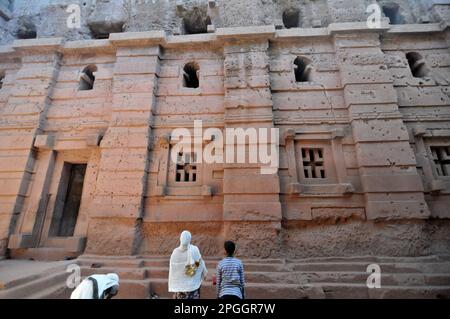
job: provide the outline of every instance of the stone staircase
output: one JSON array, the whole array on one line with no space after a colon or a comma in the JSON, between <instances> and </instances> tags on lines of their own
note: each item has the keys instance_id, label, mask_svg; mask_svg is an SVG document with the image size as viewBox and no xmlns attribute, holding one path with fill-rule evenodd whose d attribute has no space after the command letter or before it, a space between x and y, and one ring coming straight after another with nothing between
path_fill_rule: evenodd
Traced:
<instances>
[{"instance_id":1,"label":"stone staircase","mask_svg":"<svg viewBox=\"0 0 450 319\"><path fill-rule=\"evenodd\" d=\"M305 298L450 298L450 256L428 256L411 258L403 257L350 257L291 259L249 259L243 260L247 278L247 295L248 299L269 298L290 298L294 299ZM156 256L109 257L103 256L84 255L71 262L81 266L83 277L93 274L115 272L119 274L121 282L118 298L149 298L151 294L156 294L161 298L171 298L171 294L167 293L168 257ZM71 291L64 285L68 275L62 267L33 278L10 284L6 289L0 290L0 298L69 298ZM201 290L202 298L215 298L215 289L211 279L219 258L207 258L206 262L209 272L208 277ZM378 263L382 272L380 289L367 289L366 281L369 275L366 271L368 264Z\"/></svg>"},{"instance_id":2,"label":"stone staircase","mask_svg":"<svg viewBox=\"0 0 450 319\"><path fill-rule=\"evenodd\" d=\"M9 280L3 281L0 286L0 299L20 299L25 298L32 299L55 298L68 298L70 295L70 291L66 286L66 280L69 274L66 271L68 265L75 262L71 261L61 261L58 266L50 267L37 272L28 272L24 271L22 276L15 276ZM31 268L37 262L29 261Z\"/></svg>"}]
</instances>

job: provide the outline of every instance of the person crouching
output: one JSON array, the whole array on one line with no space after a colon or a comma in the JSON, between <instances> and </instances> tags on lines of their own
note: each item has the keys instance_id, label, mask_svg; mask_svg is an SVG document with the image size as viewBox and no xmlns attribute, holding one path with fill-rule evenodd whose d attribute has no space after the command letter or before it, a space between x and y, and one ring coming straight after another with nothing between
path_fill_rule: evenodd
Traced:
<instances>
[{"instance_id":1,"label":"person crouching","mask_svg":"<svg viewBox=\"0 0 450 319\"><path fill-rule=\"evenodd\" d=\"M119 276L114 273L110 273L105 275L101 274L93 275L83 280L72 293L70 299L110 299L117 295L119 288Z\"/></svg>"}]
</instances>

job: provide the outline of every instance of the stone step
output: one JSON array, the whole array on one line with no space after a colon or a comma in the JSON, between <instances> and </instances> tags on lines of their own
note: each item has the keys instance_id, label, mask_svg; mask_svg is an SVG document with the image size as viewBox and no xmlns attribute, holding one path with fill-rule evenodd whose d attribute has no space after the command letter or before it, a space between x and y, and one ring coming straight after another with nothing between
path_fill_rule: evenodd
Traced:
<instances>
[{"instance_id":1,"label":"stone step","mask_svg":"<svg viewBox=\"0 0 450 319\"><path fill-rule=\"evenodd\" d=\"M428 286L424 287L398 286L383 286L379 289L369 289L365 285L357 284L344 284L325 283L321 284L304 285L282 284L249 284L246 288L247 299L265 299L269 298L284 299L300 299L309 298L316 299L327 298L331 299L338 298L367 299L395 298L422 299L426 298L439 299L446 299L450 298L450 286ZM127 280L122 282L117 299L145 299L149 298L149 292L156 293L160 299L168 299L172 298L172 293L167 292L167 280L156 279L154 280L137 281ZM39 292L25 297L32 299L65 299L69 298L72 290L60 285L54 285ZM216 299L216 287L208 283L201 286L201 299Z\"/></svg>"},{"instance_id":2,"label":"stone step","mask_svg":"<svg viewBox=\"0 0 450 319\"><path fill-rule=\"evenodd\" d=\"M10 299L25 298L50 287L54 285L64 285L67 279L70 274L64 271L56 271L51 274L42 274L39 278L32 280L27 283L21 284L15 287L1 291L0 292L0 299Z\"/></svg>"},{"instance_id":3,"label":"stone step","mask_svg":"<svg viewBox=\"0 0 450 319\"><path fill-rule=\"evenodd\" d=\"M81 267L81 275L84 277L90 276L94 274L100 274L117 273L120 279L139 280L143 280L148 277L147 272L149 271L145 268L112 268L95 268Z\"/></svg>"},{"instance_id":4,"label":"stone step","mask_svg":"<svg viewBox=\"0 0 450 319\"><path fill-rule=\"evenodd\" d=\"M245 272L359 272L366 272L367 266L371 263L365 262L355 262L351 263L337 262L331 263L299 263L277 264L253 263L244 263ZM450 262L431 262L411 263L378 263L381 269L382 273L450 273ZM117 263L109 262L108 263L101 261L90 263L92 262L78 261L83 266L88 266L98 265L92 269L103 268L113 269L126 268L145 268L151 271L158 271L164 268L168 270L169 264L162 261L155 261L151 263L136 261L132 263L126 262ZM207 266L210 272L214 271L217 264L210 262L206 262Z\"/></svg>"},{"instance_id":5,"label":"stone step","mask_svg":"<svg viewBox=\"0 0 450 319\"><path fill-rule=\"evenodd\" d=\"M330 272L320 272L316 271L308 272L301 272L297 271L289 272L272 272L246 271L246 279L248 282L271 283L283 282L295 284L313 282L358 282L365 283L369 275L367 272L342 272L338 271ZM450 284L450 273L436 274L408 273L400 274L382 273L382 281L390 285L402 284L405 285L443 285ZM147 274L149 278L168 278L168 268L160 267L154 267L147 270ZM208 278L212 278L215 273L215 269L209 269Z\"/></svg>"},{"instance_id":6,"label":"stone step","mask_svg":"<svg viewBox=\"0 0 450 319\"><path fill-rule=\"evenodd\" d=\"M297 299L308 298L323 298L324 296L320 286L316 286L293 284L289 284L279 283L275 284L255 283L251 283L246 286L246 293L248 298L253 299L259 299L276 298L280 299L289 298ZM161 279L150 280L150 289L152 293L156 293L161 298L172 298L173 294L168 292L168 285L167 280ZM201 299L216 299L216 287L209 282L207 282L202 284L201 291Z\"/></svg>"},{"instance_id":7,"label":"stone step","mask_svg":"<svg viewBox=\"0 0 450 319\"><path fill-rule=\"evenodd\" d=\"M372 263L406 263L429 262L450 261L450 255L429 255L431 256L408 257L371 256L360 256L338 257L321 257L299 258L263 258L259 259L245 258L239 258L245 263L283 264L290 263L298 264L299 263L328 263L332 262L345 263L353 263L357 262ZM123 256L109 256L84 254L77 259L96 262L97 260L110 261L122 261L126 260L130 261L137 260L143 260L150 263L150 267L152 262L164 262L169 263L169 256L165 255L157 255L153 256L149 255ZM218 262L222 259L222 257L208 256L204 256L205 261Z\"/></svg>"},{"instance_id":8,"label":"stone step","mask_svg":"<svg viewBox=\"0 0 450 319\"><path fill-rule=\"evenodd\" d=\"M366 256L332 257L314 257L298 259L287 258L285 263L324 263L322 262L331 263L337 262L340 263L353 263L357 262L378 263L391 263L395 262L404 263L431 262L447 261L450 260L450 256L442 255L443 256L429 255L431 256L407 257L400 257L378 256Z\"/></svg>"},{"instance_id":9,"label":"stone step","mask_svg":"<svg viewBox=\"0 0 450 319\"><path fill-rule=\"evenodd\" d=\"M150 291L150 280L129 280L125 279L120 281L120 287L118 295L114 298L121 299L145 299L149 297ZM71 294L74 290L67 287L64 280L56 283L52 282L47 283L50 285L38 291L25 296L17 297L8 297L11 298L42 299L69 299Z\"/></svg>"},{"instance_id":10,"label":"stone step","mask_svg":"<svg viewBox=\"0 0 450 319\"><path fill-rule=\"evenodd\" d=\"M313 271L307 272L291 271L293 272L274 272L246 271L246 281L256 283L277 283L281 282L289 284L300 284L324 282L357 283L365 283L369 274L365 272L342 272L338 271L328 272ZM436 274L410 273L404 273L398 274L382 273L382 283L389 285L450 285L450 273ZM82 268L82 276L88 276L97 273L104 274L112 272L118 273L121 279L130 279L135 280L148 278L152 279L159 278L163 279L168 277L168 267L147 267L138 269L130 268ZM215 269L209 269L208 278L210 281L215 273Z\"/></svg>"},{"instance_id":11,"label":"stone step","mask_svg":"<svg viewBox=\"0 0 450 319\"><path fill-rule=\"evenodd\" d=\"M17 259L26 259L40 261L51 261L70 260L75 259L79 256L81 252L75 251L71 251L61 248L46 248L42 247L42 248L13 249L10 250L10 254L12 258Z\"/></svg>"},{"instance_id":12,"label":"stone step","mask_svg":"<svg viewBox=\"0 0 450 319\"><path fill-rule=\"evenodd\" d=\"M140 280L131 280L125 279L127 280L121 280L120 283L119 294L114 298L123 299L145 299L149 298L151 289L150 288L150 279Z\"/></svg>"},{"instance_id":13,"label":"stone step","mask_svg":"<svg viewBox=\"0 0 450 319\"><path fill-rule=\"evenodd\" d=\"M99 267L97 268L104 267L141 267L145 265L144 261L140 259L127 259L129 258L119 259L99 258L97 259L81 257L77 259L77 263L81 266L91 267L94 268Z\"/></svg>"},{"instance_id":14,"label":"stone step","mask_svg":"<svg viewBox=\"0 0 450 319\"><path fill-rule=\"evenodd\" d=\"M304 298L302 297L307 287L317 287L323 290L327 298L382 298L385 296L394 297L396 292L401 296L408 298L419 298L422 296L425 298L450 297L450 284L449 275L446 282L436 285L430 284L418 285L402 282L392 285L386 280L382 278L381 283L382 287L379 289L368 289L365 279L361 283L349 282L329 282L293 283L281 282L261 283L249 282L246 286L246 290L249 298ZM151 291L164 298L169 298L173 295L168 292L168 280L161 278L150 279L150 287ZM207 281L202 284L202 297L207 298L215 298L215 287L212 283ZM299 297L291 297L294 295ZM263 291L258 290L263 288ZM318 295L316 290L315 295Z\"/></svg>"},{"instance_id":15,"label":"stone step","mask_svg":"<svg viewBox=\"0 0 450 319\"><path fill-rule=\"evenodd\" d=\"M0 278L2 289L10 289L22 285L27 284L40 278L53 274L60 272L64 272L70 264L76 263L72 261L44 262L34 261L21 261L19 264L15 263L11 263L9 259L4 261L6 267L11 268L6 271L8 275L3 274Z\"/></svg>"},{"instance_id":16,"label":"stone step","mask_svg":"<svg viewBox=\"0 0 450 319\"><path fill-rule=\"evenodd\" d=\"M59 283L59 284L54 285L40 291L36 293L26 297L26 299L69 299L73 289L70 289L64 284Z\"/></svg>"},{"instance_id":17,"label":"stone step","mask_svg":"<svg viewBox=\"0 0 450 319\"><path fill-rule=\"evenodd\" d=\"M367 289L366 282L368 275L366 271L367 265L377 260L344 260L340 257L328 262L313 260L290 260L278 259L255 261L257 260L244 260L247 278L247 291L250 298L310 298L311 296L333 298L396 298L400 296L407 298L440 298L449 297L450 277L450 262L446 260L446 256L436 259L433 255L413 260L402 258L394 259L402 262L394 262L388 257L376 257L382 270L381 289ZM0 292L0 298L68 298L73 289L66 288L65 282L69 274L65 271L68 263L80 263L83 277L97 273L117 272L121 279L121 286L118 298L148 298L153 291L162 298L171 298L172 294L168 294L168 257L157 257L153 259L136 257L109 257L83 256L74 261L68 261L51 269L11 279ZM202 298L215 298L215 289L211 279L215 272L215 267L220 258L207 261L209 273L207 280L203 283Z\"/></svg>"},{"instance_id":18,"label":"stone step","mask_svg":"<svg viewBox=\"0 0 450 319\"><path fill-rule=\"evenodd\" d=\"M326 262L310 262L303 260L262 260L258 262L253 260L244 260L244 266L246 271L259 271L274 272L297 271L342 271L365 272L369 264L376 263L381 267L382 272L394 273L399 272L416 273L443 273L450 272L450 262L437 261L434 256L428 258L424 257L419 257L420 261L413 262L413 259L403 258L398 259L402 262L391 262L395 259L387 258L378 258L386 262L380 262L376 260L364 261L354 261L354 260ZM169 259L160 257L156 259L146 259L142 260L136 259L127 259L123 260L109 259L79 259L80 265L96 265L109 268L128 267L169 267ZM215 260L206 260L206 264L209 269L215 269L219 259Z\"/></svg>"},{"instance_id":19,"label":"stone step","mask_svg":"<svg viewBox=\"0 0 450 319\"><path fill-rule=\"evenodd\" d=\"M378 263L381 269L381 272L394 273L406 272L409 273L450 273L450 263L446 262L411 263ZM370 264L366 262L350 263L339 263L336 262L332 263L308 263L290 264L293 271L351 271L362 272L366 271L367 267Z\"/></svg>"},{"instance_id":20,"label":"stone step","mask_svg":"<svg viewBox=\"0 0 450 319\"><path fill-rule=\"evenodd\" d=\"M256 272L246 272L246 279L248 282L265 283L277 283L281 282L289 284L296 284L319 283L327 282L338 283L366 283L369 274L364 272L294 272L278 273ZM450 285L450 273L438 274L429 274L407 273L397 274L382 273L381 278L382 284L396 286L396 285L409 286L431 285L435 286Z\"/></svg>"},{"instance_id":21,"label":"stone step","mask_svg":"<svg viewBox=\"0 0 450 319\"><path fill-rule=\"evenodd\" d=\"M430 298L434 299L439 298L450 298L450 286L390 286L382 284L381 288L376 288L370 289L364 284L351 284L329 283L322 283L320 284L325 294L326 298L331 299L351 298L356 299L368 299L366 298L375 299L388 298L423 299Z\"/></svg>"}]
</instances>

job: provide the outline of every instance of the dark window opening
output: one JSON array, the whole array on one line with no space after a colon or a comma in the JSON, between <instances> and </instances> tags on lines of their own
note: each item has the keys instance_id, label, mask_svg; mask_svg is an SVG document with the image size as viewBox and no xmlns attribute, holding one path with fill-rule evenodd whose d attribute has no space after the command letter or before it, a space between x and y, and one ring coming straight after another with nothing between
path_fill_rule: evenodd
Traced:
<instances>
[{"instance_id":1,"label":"dark window opening","mask_svg":"<svg viewBox=\"0 0 450 319\"><path fill-rule=\"evenodd\" d=\"M197 178L197 165L196 156L195 152L191 153L184 154L180 152L177 157L176 171L175 182L196 182Z\"/></svg>"},{"instance_id":2,"label":"dark window opening","mask_svg":"<svg viewBox=\"0 0 450 319\"><path fill-rule=\"evenodd\" d=\"M204 17L204 15L197 13L198 14L193 14L187 18L188 17L183 18L183 21L185 34L198 34L207 33L208 29L208 25L211 25L211 20L209 16Z\"/></svg>"},{"instance_id":3,"label":"dark window opening","mask_svg":"<svg viewBox=\"0 0 450 319\"><path fill-rule=\"evenodd\" d=\"M4 80L5 79L5 75L3 71L2 73L0 70L0 90L2 89Z\"/></svg>"},{"instance_id":4,"label":"dark window opening","mask_svg":"<svg viewBox=\"0 0 450 319\"><path fill-rule=\"evenodd\" d=\"M296 82L307 82L311 81L310 76L310 74L312 69L307 60L299 57L297 57L294 62L295 66L294 70Z\"/></svg>"},{"instance_id":5,"label":"dark window opening","mask_svg":"<svg viewBox=\"0 0 450 319\"><path fill-rule=\"evenodd\" d=\"M187 64L186 64L183 70L183 75L184 87L191 88L198 88L199 86L199 67L197 64L193 63L189 63Z\"/></svg>"},{"instance_id":6,"label":"dark window opening","mask_svg":"<svg viewBox=\"0 0 450 319\"><path fill-rule=\"evenodd\" d=\"M396 4L390 4L382 7L383 12L385 16L389 18L390 22L390 24L394 25L399 24L403 24L404 22L403 18L400 13L400 7Z\"/></svg>"},{"instance_id":7,"label":"dark window opening","mask_svg":"<svg viewBox=\"0 0 450 319\"><path fill-rule=\"evenodd\" d=\"M92 90L94 86L95 79L94 72L98 71L97 70L97 67L93 66L87 66L82 72L80 76L79 89L80 91L85 90Z\"/></svg>"},{"instance_id":8,"label":"dark window opening","mask_svg":"<svg viewBox=\"0 0 450 319\"><path fill-rule=\"evenodd\" d=\"M297 9L289 9L283 12L283 18L282 16L284 27L288 29L291 28L296 28L300 27L300 11Z\"/></svg>"},{"instance_id":9,"label":"dark window opening","mask_svg":"<svg viewBox=\"0 0 450 319\"><path fill-rule=\"evenodd\" d=\"M27 22L22 23L17 30L16 35L18 39L33 39L37 38L37 34L36 27L34 24Z\"/></svg>"},{"instance_id":10,"label":"dark window opening","mask_svg":"<svg viewBox=\"0 0 450 319\"><path fill-rule=\"evenodd\" d=\"M437 147L431 147L432 158L435 165L437 175L440 176L450 176L450 146L441 146Z\"/></svg>"},{"instance_id":11,"label":"dark window opening","mask_svg":"<svg viewBox=\"0 0 450 319\"><path fill-rule=\"evenodd\" d=\"M76 164L64 163L64 166L55 206L55 210L50 229L50 236L65 237L73 236L74 234L80 207L83 189L84 180L87 166L86 164Z\"/></svg>"},{"instance_id":12,"label":"dark window opening","mask_svg":"<svg viewBox=\"0 0 450 319\"><path fill-rule=\"evenodd\" d=\"M321 178L326 178L324 163L323 149L317 148L302 148L301 150L302 154L302 158L303 166L304 177L308 179L312 178L316 179Z\"/></svg>"},{"instance_id":13,"label":"dark window opening","mask_svg":"<svg viewBox=\"0 0 450 319\"><path fill-rule=\"evenodd\" d=\"M110 33L104 33L100 34L93 34L93 38L98 39L109 39Z\"/></svg>"},{"instance_id":14,"label":"dark window opening","mask_svg":"<svg viewBox=\"0 0 450 319\"><path fill-rule=\"evenodd\" d=\"M406 54L406 56L412 75L417 78L422 78L427 76L429 72L429 70L426 65L424 59L419 53L415 52L411 52Z\"/></svg>"}]
</instances>

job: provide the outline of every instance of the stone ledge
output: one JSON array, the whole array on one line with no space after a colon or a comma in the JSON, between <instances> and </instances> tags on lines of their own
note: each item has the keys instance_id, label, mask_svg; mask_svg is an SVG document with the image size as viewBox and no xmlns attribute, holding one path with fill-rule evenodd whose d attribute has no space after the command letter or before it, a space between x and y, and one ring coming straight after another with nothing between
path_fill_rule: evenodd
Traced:
<instances>
[{"instance_id":1,"label":"stone ledge","mask_svg":"<svg viewBox=\"0 0 450 319\"><path fill-rule=\"evenodd\" d=\"M81 252L83 251L86 244L87 238L82 236L74 236L70 237L48 237L46 240L46 244L51 247L55 247L64 249L70 251L76 251Z\"/></svg>"},{"instance_id":2,"label":"stone ledge","mask_svg":"<svg viewBox=\"0 0 450 319\"><path fill-rule=\"evenodd\" d=\"M181 196L183 198L187 197L191 199L196 199L194 198L203 199L212 196L213 194L211 186L205 185L197 185L195 186L182 186L178 187L162 186L158 186L154 188L151 192L150 196L163 197L166 199L170 199L179 200Z\"/></svg>"},{"instance_id":3,"label":"stone ledge","mask_svg":"<svg viewBox=\"0 0 450 319\"><path fill-rule=\"evenodd\" d=\"M289 40L293 38L306 37L327 37L329 36L329 32L327 28L290 28L292 29L288 29L276 30L276 36L274 40Z\"/></svg>"},{"instance_id":4,"label":"stone ledge","mask_svg":"<svg viewBox=\"0 0 450 319\"><path fill-rule=\"evenodd\" d=\"M9 237L8 246L9 249L17 249L24 248L33 247L36 240L36 237L31 234L14 234Z\"/></svg>"},{"instance_id":5,"label":"stone ledge","mask_svg":"<svg viewBox=\"0 0 450 319\"><path fill-rule=\"evenodd\" d=\"M435 179L435 180L430 181L427 186L432 194L435 195L445 192L446 188L446 183L442 180Z\"/></svg>"},{"instance_id":6,"label":"stone ledge","mask_svg":"<svg viewBox=\"0 0 450 319\"><path fill-rule=\"evenodd\" d=\"M450 0L430 0L431 3L429 3L430 6L437 5L450 5Z\"/></svg>"},{"instance_id":7,"label":"stone ledge","mask_svg":"<svg viewBox=\"0 0 450 319\"><path fill-rule=\"evenodd\" d=\"M412 24L396 25L392 25L388 31L386 32L389 34L406 34L423 33L438 32L442 32L443 30L443 26L439 23L435 23L431 24Z\"/></svg>"},{"instance_id":8,"label":"stone ledge","mask_svg":"<svg viewBox=\"0 0 450 319\"><path fill-rule=\"evenodd\" d=\"M34 142L34 147L39 149L46 150L50 150L53 148L54 144L54 137L50 135L37 135Z\"/></svg>"},{"instance_id":9,"label":"stone ledge","mask_svg":"<svg viewBox=\"0 0 450 319\"><path fill-rule=\"evenodd\" d=\"M12 45L2 45L4 46L0 46L0 57L2 58L6 58L10 57L12 58L16 55L16 51L13 49Z\"/></svg>"},{"instance_id":10,"label":"stone ledge","mask_svg":"<svg viewBox=\"0 0 450 319\"><path fill-rule=\"evenodd\" d=\"M418 127L414 127L412 131L414 136L419 137L444 137L449 138L450 136L450 129L436 129L428 128L421 126L416 126Z\"/></svg>"},{"instance_id":11,"label":"stone ledge","mask_svg":"<svg viewBox=\"0 0 450 319\"><path fill-rule=\"evenodd\" d=\"M74 137L58 137L51 135L37 135L34 142L33 146L38 149L45 150L53 150L57 151L70 150L81 150L98 147L103 137L103 134L90 134L86 136Z\"/></svg>"},{"instance_id":12,"label":"stone ledge","mask_svg":"<svg viewBox=\"0 0 450 319\"><path fill-rule=\"evenodd\" d=\"M233 40L250 39L255 40L259 38L272 38L275 34L275 25L269 25L267 26L260 26L242 27L220 28L217 29L215 34L217 39L224 40Z\"/></svg>"},{"instance_id":13,"label":"stone ledge","mask_svg":"<svg viewBox=\"0 0 450 319\"><path fill-rule=\"evenodd\" d=\"M192 35L172 35L167 37L166 39L165 46L172 47L178 45L192 45L204 43L208 43L213 42L217 40L215 34L194 34Z\"/></svg>"},{"instance_id":14,"label":"stone ledge","mask_svg":"<svg viewBox=\"0 0 450 319\"><path fill-rule=\"evenodd\" d=\"M299 197L318 196L316 195L325 196L345 196L353 194L355 190L354 186L350 183L325 184L310 184L290 183L287 188L287 194L292 195L298 195Z\"/></svg>"},{"instance_id":15,"label":"stone ledge","mask_svg":"<svg viewBox=\"0 0 450 319\"><path fill-rule=\"evenodd\" d=\"M99 52L98 51L111 53L114 52L114 48L109 40L105 39L101 40L88 40L72 41L66 42L63 48L63 52L66 54L70 54L71 52L82 53L86 53L94 51Z\"/></svg>"},{"instance_id":16,"label":"stone ledge","mask_svg":"<svg viewBox=\"0 0 450 319\"><path fill-rule=\"evenodd\" d=\"M38 38L34 39L27 39L15 40L12 45L12 48L17 51L56 51L60 50L65 42L63 38Z\"/></svg>"},{"instance_id":17,"label":"stone ledge","mask_svg":"<svg viewBox=\"0 0 450 319\"><path fill-rule=\"evenodd\" d=\"M320 130L310 131L298 129L290 129L286 131L287 137L291 137L295 140L329 140L337 138L344 138L345 134L344 130L340 128L335 129L325 130Z\"/></svg>"},{"instance_id":18,"label":"stone ledge","mask_svg":"<svg viewBox=\"0 0 450 319\"><path fill-rule=\"evenodd\" d=\"M160 31L133 32L117 33L111 33L109 37L109 41L116 47L125 46L145 46L159 44L166 42L166 35L164 31L160 30Z\"/></svg>"},{"instance_id":19,"label":"stone ledge","mask_svg":"<svg viewBox=\"0 0 450 319\"><path fill-rule=\"evenodd\" d=\"M328 27L327 29L329 34L331 35L339 33L344 33L367 32L384 32L390 29L390 25L388 24L387 19L386 20L382 20L382 23L381 28L370 28L368 27L366 22L357 22L335 23L331 23Z\"/></svg>"}]
</instances>

